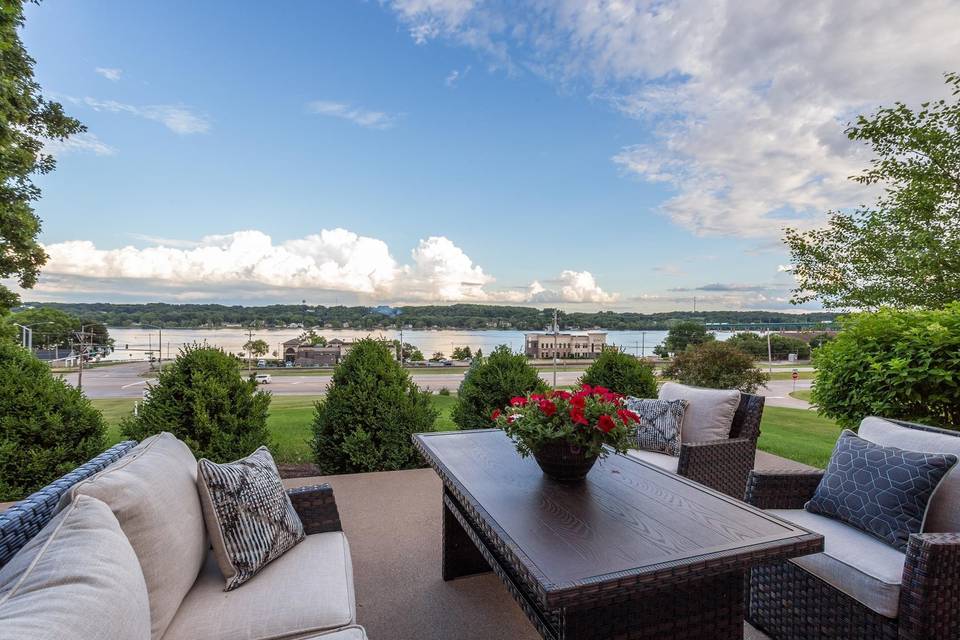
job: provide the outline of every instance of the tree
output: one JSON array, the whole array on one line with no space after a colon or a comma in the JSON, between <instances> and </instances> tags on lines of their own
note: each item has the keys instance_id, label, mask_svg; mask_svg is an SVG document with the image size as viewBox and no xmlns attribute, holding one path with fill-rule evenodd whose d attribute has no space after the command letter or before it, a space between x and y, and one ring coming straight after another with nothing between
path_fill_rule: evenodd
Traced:
<instances>
[{"instance_id":1,"label":"tree","mask_svg":"<svg viewBox=\"0 0 960 640\"><path fill-rule=\"evenodd\" d=\"M72 135L85 131L85 127L78 121L65 115L61 104L45 100L33 74L34 61L27 53L19 37L18 30L24 23L22 0L12 0L5 3L0 15L0 106L4 125L0 127L0 248L0 279L14 278L22 288L32 288L47 257L38 241L41 224L31 204L40 198L40 189L33 182L32 176L50 173L55 167L55 158L44 150L44 142L50 140L62 141ZM18 296L0 284L0 315L17 304Z\"/></svg>"},{"instance_id":2,"label":"tree","mask_svg":"<svg viewBox=\"0 0 960 640\"><path fill-rule=\"evenodd\" d=\"M470 359L472 358L472 354L470 346L455 347L451 355L452 359L460 361Z\"/></svg>"},{"instance_id":3,"label":"tree","mask_svg":"<svg viewBox=\"0 0 960 640\"><path fill-rule=\"evenodd\" d=\"M247 341L244 346L245 350L254 357L260 357L267 354L269 350L269 346L267 342L261 339Z\"/></svg>"},{"instance_id":4,"label":"tree","mask_svg":"<svg viewBox=\"0 0 960 640\"><path fill-rule=\"evenodd\" d=\"M433 354L430 359L431 362L439 362L444 361L445 357L443 353L438 351Z\"/></svg>"},{"instance_id":5,"label":"tree","mask_svg":"<svg viewBox=\"0 0 960 640\"><path fill-rule=\"evenodd\" d=\"M786 360L790 354L796 354L799 359L809 359L811 351L811 345L799 338L773 333L769 335L769 353L768 349L768 337L752 332L742 332L730 337L726 342L749 354L759 360L766 360L769 354L776 360Z\"/></svg>"},{"instance_id":6,"label":"tree","mask_svg":"<svg viewBox=\"0 0 960 640\"><path fill-rule=\"evenodd\" d=\"M311 328L299 334L298 339L302 345L316 346L323 347L327 346L327 341L325 337L316 333L315 329Z\"/></svg>"},{"instance_id":7,"label":"tree","mask_svg":"<svg viewBox=\"0 0 960 640\"><path fill-rule=\"evenodd\" d=\"M648 363L614 348L608 348L603 350L590 366L586 370L578 382L592 386L601 386L621 394L642 398L652 398L657 396L657 385L652 366Z\"/></svg>"},{"instance_id":8,"label":"tree","mask_svg":"<svg viewBox=\"0 0 960 640\"><path fill-rule=\"evenodd\" d=\"M219 348L195 345L187 345L181 349L176 359L160 371L156 382L148 384L147 397L136 416L128 416L121 423L121 431L127 437L139 440L163 431L169 431L188 445L197 457L204 457L219 463L232 461L247 455L260 446L270 444L267 419L271 397L269 393L260 390L256 382L241 375L238 361Z\"/></svg>"},{"instance_id":9,"label":"tree","mask_svg":"<svg viewBox=\"0 0 960 640\"><path fill-rule=\"evenodd\" d=\"M697 345L714 340L715 336L706 330L705 326L701 323L693 321L682 321L674 324L670 327L668 334L662 345L657 345L653 352L662 357L667 357L671 354L679 354L691 345Z\"/></svg>"},{"instance_id":10,"label":"tree","mask_svg":"<svg viewBox=\"0 0 960 640\"><path fill-rule=\"evenodd\" d=\"M47 366L24 349L9 342L0 342L0 501L18 500L93 458L106 448L106 428L101 415L81 392L58 377L54 377Z\"/></svg>"},{"instance_id":11,"label":"tree","mask_svg":"<svg viewBox=\"0 0 960 640\"><path fill-rule=\"evenodd\" d=\"M413 433L434 431L434 424L438 414L432 405L431 394L420 389L396 360L395 354L384 342L367 338L355 342L353 347L334 371L331 384L325 397L316 403L313 424L313 450L316 463L324 474L408 469L421 466L420 459L410 440Z\"/></svg>"},{"instance_id":12,"label":"tree","mask_svg":"<svg viewBox=\"0 0 960 640\"><path fill-rule=\"evenodd\" d=\"M701 387L721 389L737 389L746 393L753 393L768 381L768 376L755 367L753 358L748 354L725 342L713 341L693 346L677 354L673 360L664 370L663 375L684 384Z\"/></svg>"},{"instance_id":13,"label":"tree","mask_svg":"<svg viewBox=\"0 0 960 640\"><path fill-rule=\"evenodd\" d=\"M960 303L952 303L943 309L906 311L884 309L874 313L859 313L841 319L842 329L835 339L819 347L813 354L818 373L810 398L821 413L838 421L841 426L854 428L868 415L918 422L960 430Z\"/></svg>"},{"instance_id":14,"label":"tree","mask_svg":"<svg viewBox=\"0 0 960 640\"><path fill-rule=\"evenodd\" d=\"M78 318L56 309L42 308L32 308L23 310L12 314L7 317L7 321L32 328L33 336L33 344L34 348L50 349L71 344L74 340L74 333L80 329L80 322Z\"/></svg>"},{"instance_id":15,"label":"tree","mask_svg":"<svg viewBox=\"0 0 960 640\"><path fill-rule=\"evenodd\" d=\"M512 397L534 392L544 392L548 387L523 354L513 354L508 345L499 345L487 358L475 358L460 385L456 404L451 414L452 420L462 429L489 428L491 411L505 407Z\"/></svg>"},{"instance_id":16,"label":"tree","mask_svg":"<svg viewBox=\"0 0 960 640\"><path fill-rule=\"evenodd\" d=\"M899 102L883 108L870 117L862 116L845 131L849 139L870 144L875 155L870 168L852 179L861 184L883 186L873 207L863 205L852 212L831 211L826 227L805 231L787 228L785 240L790 249L797 285L791 300L796 304L818 299L827 308L876 309L884 305L896 308L938 308L960 298L960 98L951 101L941 100L923 103L917 111ZM960 74L948 73L945 80L953 96L960 96Z\"/></svg>"},{"instance_id":17,"label":"tree","mask_svg":"<svg viewBox=\"0 0 960 640\"><path fill-rule=\"evenodd\" d=\"M414 362L424 362L424 355L419 349L415 348L410 353L407 359Z\"/></svg>"}]
</instances>

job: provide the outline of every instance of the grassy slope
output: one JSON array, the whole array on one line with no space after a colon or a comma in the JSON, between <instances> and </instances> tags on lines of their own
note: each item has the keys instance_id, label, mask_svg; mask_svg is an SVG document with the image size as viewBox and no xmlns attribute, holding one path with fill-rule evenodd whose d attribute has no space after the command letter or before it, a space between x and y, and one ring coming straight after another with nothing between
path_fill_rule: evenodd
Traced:
<instances>
[{"instance_id":1,"label":"grassy slope","mask_svg":"<svg viewBox=\"0 0 960 640\"><path fill-rule=\"evenodd\" d=\"M765 407L759 448L775 454L818 467L825 466L840 430L831 420L818 416L814 411L773 407ZM272 399L268 424L277 446L277 460L288 463L308 462L311 457L309 443L315 396L277 396ZM109 436L111 443L121 440L118 424L122 417L132 410L134 399L99 399L92 402L102 411L110 429ZM433 401L440 414L436 426L439 431L456 429L449 415L457 396L434 396Z\"/></svg>"}]
</instances>

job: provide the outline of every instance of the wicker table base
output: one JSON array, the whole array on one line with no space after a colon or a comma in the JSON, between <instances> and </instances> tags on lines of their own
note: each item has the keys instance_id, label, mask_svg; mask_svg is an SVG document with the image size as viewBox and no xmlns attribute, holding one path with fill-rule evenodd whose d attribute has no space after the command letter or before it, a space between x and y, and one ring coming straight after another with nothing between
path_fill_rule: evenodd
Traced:
<instances>
[{"instance_id":1,"label":"wicker table base","mask_svg":"<svg viewBox=\"0 0 960 640\"><path fill-rule=\"evenodd\" d=\"M607 595L595 605L546 610L541 607L534 595L522 587L523 583L497 553L480 528L474 526L453 495L445 491L443 496L442 567L443 579L448 581L461 577L492 571L499 577L543 638L550 640L598 640L602 639L635 640L662 639L681 640L742 640L744 609L743 604L744 572L736 570L659 590L653 583L646 589L626 589L619 598L611 598Z\"/></svg>"}]
</instances>

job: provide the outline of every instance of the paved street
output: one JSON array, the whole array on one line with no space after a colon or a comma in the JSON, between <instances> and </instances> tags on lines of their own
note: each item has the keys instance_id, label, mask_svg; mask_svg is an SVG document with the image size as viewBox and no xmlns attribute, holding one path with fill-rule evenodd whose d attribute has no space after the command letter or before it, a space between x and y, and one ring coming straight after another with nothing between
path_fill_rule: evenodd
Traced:
<instances>
[{"instance_id":1,"label":"paved street","mask_svg":"<svg viewBox=\"0 0 960 640\"><path fill-rule=\"evenodd\" d=\"M149 365L144 361L85 370L83 376L83 391L89 398L140 398L150 378L143 375L149 371ZM324 392L331 379L330 375L275 375L267 387L274 395L318 395ZM761 394L766 396L768 405L795 408L809 408L809 403L789 397L789 393L794 389L792 380L768 382L768 388L761 390ZM413 380L422 388L437 391L443 388L456 391L463 377L463 371L445 373L412 373ZM557 384L561 386L573 385L583 372L576 371L566 372L560 370L557 375ZM810 389L810 380L797 380L796 389ZM77 373L70 373L63 376L70 384L77 385ZM540 374L548 383L552 383L552 373L546 372Z\"/></svg>"}]
</instances>

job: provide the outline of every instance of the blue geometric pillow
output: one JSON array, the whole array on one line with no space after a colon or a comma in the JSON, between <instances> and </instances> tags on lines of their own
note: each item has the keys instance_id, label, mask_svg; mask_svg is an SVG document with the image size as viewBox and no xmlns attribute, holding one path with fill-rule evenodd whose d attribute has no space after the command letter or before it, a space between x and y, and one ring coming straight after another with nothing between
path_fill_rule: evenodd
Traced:
<instances>
[{"instance_id":1,"label":"blue geometric pillow","mask_svg":"<svg viewBox=\"0 0 960 640\"><path fill-rule=\"evenodd\" d=\"M839 520L876 537L901 551L905 551L911 532L919 534L928 502L939 482L959 459L955 455L912 452L892 447L881 446L860 438L846 429L839 438L823 477L812 498L804 506L807 511Z\"/></svg>"},{"instance_id":2,"label":"blue geometric pillow","mask_svg":"<svg viewBox=\"0 0 960 640\"><path fill-rule=\"evenodd\" d=\"M627 396L624 407L638 415L639 420L636 426L636 437L637 447L642 450L664 453L676 457L680 455L681 441L681 429L685 412L689 402L685 400L671 400L643 399Z\"/></svg>"}]
</instances>

